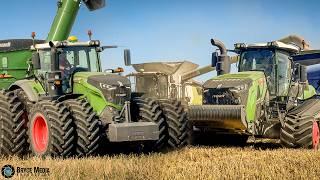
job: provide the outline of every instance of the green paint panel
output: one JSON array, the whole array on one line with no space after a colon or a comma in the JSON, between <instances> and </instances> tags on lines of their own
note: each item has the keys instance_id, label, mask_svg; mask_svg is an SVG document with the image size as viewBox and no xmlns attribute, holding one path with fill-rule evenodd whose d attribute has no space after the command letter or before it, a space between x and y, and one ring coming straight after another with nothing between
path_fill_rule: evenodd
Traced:
<instances>
[{"instance_id":1,"label":"green paint panel","mask_svg":"<svg viewBox=\"0 0 320 180\"><path fill-rule=\"evenodd\" d=\"M303 100L308 99L316 95L316 90L313 86L309 85L307 85L306 88L305 88L303 93L302 96L298 97L298 99Z\"/></svg>"},{"instance_id":2,"label":"green paint panel","mask_svg":"<svg viewBox=\"0 0 320 180\"><path fill-rule=\"evenodd\" d=\"M240 79L238 80L245 79L251 79L252 83L248 91L248 96L245 107L246 113L246 119L248 122L252 122L255 120L256 110L258 102L264 101L267 91L267 85L264 73L259 71L249 71L245 72L240 72L232 74L227 74L219 76L212 78L212 80L219 79L219 80L224 79Z\"/></svg>"},{"instance_id":3,"label":"green paint panel","mask_svg":"<svg viewBox=\"0 0 320 180\"><path fill-rule=\"evenodd\" d=\"M79 72L74 75L73 81L74 79L73 86L73 93L78 94L83 94L83 95L89 102L98 115L100 115L107 106L111 106L119 110L121 110L122 106L118 106L107 101L101 91L87 82L88 77L94 75L98 75L105 74L107 73L99 72Z\"/></svg>"},{"instance_id":4,"label":"green paint panel","mask_svg":"<svg viewBox=\"0 0 320 180\"><path fill-rule=\"evenodd\" d=\"M31 58L32 54L31 51L27 50L20 50L18 51L1 52L0 55L0 74L3 74L13 76L10 78L0 78L0 89L4 88L4 89L8 88L11 84L18 80L23 79L27 76L28 62Z\"/></svg>"}]
</instances>

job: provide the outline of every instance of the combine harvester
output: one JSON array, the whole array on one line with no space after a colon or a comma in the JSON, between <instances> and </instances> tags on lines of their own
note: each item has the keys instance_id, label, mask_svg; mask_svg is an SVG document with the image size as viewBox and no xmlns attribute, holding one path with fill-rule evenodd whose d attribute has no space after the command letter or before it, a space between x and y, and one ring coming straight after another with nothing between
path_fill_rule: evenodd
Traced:
<instances>
[{"instance_id":1,"label":"combine harvester","mask_svg":"<svg viewBox=\"0 0 320 180\"><path fill-rule=\"evenodd\" d=\"M130 65L137 71L127 75L127 77L132 78L133 87L135 87L133 95L137 97L140 101L151 100L149 99L155 100L159 103L163 112L167 124L163 124L168 130L161 131L160 134L167 134L164 142L168 142L168 147L175 148L181 147L190 143L190 129L187 118L187 110L189 105L198 105L202 104L202 84L192 79L194 78L215 70L217 69L210 65L199 68L199 65L188 61L182 61L180 62L155 62L136 64L131 64L131 62L125 62L126 67ZM237 55L230 58L230 63L236 62ZM220 44L215 45L219 47L222 46L221 42ZM216 56L216 52L212 55Z\"/></svg>"},{"instance_id":2,"label":"combine harvester","mask_svg":"<svg viewBox=\"0 0 320 180\"><path fill-rule=\"evenodd\" d=\"M189 143L189 134L186 107L191 104L201 104L202 100L202 91L201 84L191 79L193 78L214 70L215 68L208 66L197 69L198 65L188 61L183 61L181 62L156 62L137 64L133 64L132 65L136 72L127 75L127 77L133 77L133 83L135 86L135 95L141 102L152 99L157 101L160 105L167 123L162 126L166 127L165 129L159 133L167 134L165 140L171 148L176 148L184 146ZM127 66L132 64L131 62L124 62Z\"/></svg>"},{"instance_id":3,"label":"combine harvester","mask_svg":"<svg viewBox=\"0 0 320 180\"><path fill-rule=\"evenodd\" d=\"M212 63L217 68L218 76L207 81L203 85L203 105L193 105L189 107L189 117L194 131L206 134L220 134L227 140L231 139L234 143L241 144L246 143L248 136L267 138L280 139L281 144L286 147L295 148L301 147L319 149L319 137L320 101L313 86L309 85L307 77L306 65L317 64L320 62L313 57L319 57L319 51L310 51L309 46L303 39L296 36L289 36L280 40L266 43L249 44L239 43L235 44L235 52L239 53L238 73L229 74L230 66L230 61L225 48L220 48L220 55L213 58ZM216 40L211 40L214 45Z\"/></svg>"},{"instance_id":4,"label":"combine harvester","mask_svg":"<svg viewBox=\"0 0 320 180\"><path fill-rule=\"evenodd\" d=\"M99 54L105 47L100 47L99 41L91 40L87 42L74 42L66 41L74 21L81 2L80 0L63 0L58 2L58 11L46 41L35 40L33 35L33 40L1 40L0 45L0 70L1 74L0 87L4 89L0 91L0 155L23 155L28 154L30 149L33 156L59 156L66 157L71 155L86 156L94 154L102 142L130 142L138 146L142 144L153 147L159 138L159 127L158 123L163 121L160 108L157 104L145 104L152 107L152 111L142 117L137 116L143 108L135 107L137 103L131 100L130 81L125 77L115 74L102 72ZM83 0L90 10L95 10L104 6L104 0Z\"/></svg>"}]
</instances>

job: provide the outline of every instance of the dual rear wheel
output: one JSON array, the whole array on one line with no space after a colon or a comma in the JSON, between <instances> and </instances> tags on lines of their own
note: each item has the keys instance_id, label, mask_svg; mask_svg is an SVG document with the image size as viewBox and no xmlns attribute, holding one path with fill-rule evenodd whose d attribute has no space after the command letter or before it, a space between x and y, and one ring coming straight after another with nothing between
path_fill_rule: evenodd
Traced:
<instances>
[{"instance_id":1,"label":"dual rear wheel","mask_svg":"<svg viewBox=\"0 0 320 180\"><path fill-rule=\"evenodd\" d=\"M99 120L89 103L84 99L73 99L62 102L44 100L37 103L34 106L30 111L29 118L29 128L28 134L31 152L36 156L46 156L67 157L72 155L81 156L81 157L93 155L98 149L100 137L100 125Z\"/></svg>"},{"instance_id":2,"label":"dual rear wheel","mask_svg":"<svg viewBox=\"0 0 320 180\"><path fill-rule=\"evenodd\" d=\"M138 116L134 118L140 121L155 122L159 127L159 140L152 142L146 144L146 151L159 151L165 149L174 149L179 148L185 146L189 143L189 128L187 119L187 115L180 101L176 100L158 100L150 98L138 97L133 99L133 112Z\"/></svg>"},{"instance_id":3,"label":"dual rear wheel","mask_svg":"<svg viewBox=\"0 0 320 180\"><path fill-rule=\"evenodd\" d=\"M9 156L13 155L22 156L30 154L37 156L67 157L72 155L81 156L89 156L95 154L98 148L100 139L100 122L92 108L85 99L81 99L69 100L62 102L51 100L42 100L34 104L22 97L26 97L22 90L9 91L7 90L0 90L0 156Z\"/></svg>"},{"instance_id":4,"label":"dual rear wheel","mask_svg":"<svg viewBox=\"0 0 320 180\"><path fill-rule=\"evenodd\" d=\"M25 154L27 149L26 150L27 143L26 128L27 118L24 112L23 106L18 97L13 91L0 90L0 155L9 156L14 155L21 156Z\"/></svg>"}]
</instances>

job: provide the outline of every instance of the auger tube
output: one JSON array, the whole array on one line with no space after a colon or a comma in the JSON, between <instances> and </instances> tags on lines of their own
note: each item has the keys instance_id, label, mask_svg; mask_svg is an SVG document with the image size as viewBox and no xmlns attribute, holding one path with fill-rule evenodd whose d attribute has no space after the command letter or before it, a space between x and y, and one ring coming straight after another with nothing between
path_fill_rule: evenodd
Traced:
<instances>
[{"instance_id":1,"label":"auger tube","mask_svg":"<svg viewBox=\"0 0 320 180\"><path fill-rule=\"evenodd\" d=\"M52 41L62 41L67 39L70 33L72 28L81 4L81 0L58 0L57 4L58 8L57 13L51 26L50 32L49 32L46 40L47 42ZM92 11L98 9L99 9L105 6L105 0L83 0L84 4L88 7L88 9Z\"/></svg>"}]
</instances>

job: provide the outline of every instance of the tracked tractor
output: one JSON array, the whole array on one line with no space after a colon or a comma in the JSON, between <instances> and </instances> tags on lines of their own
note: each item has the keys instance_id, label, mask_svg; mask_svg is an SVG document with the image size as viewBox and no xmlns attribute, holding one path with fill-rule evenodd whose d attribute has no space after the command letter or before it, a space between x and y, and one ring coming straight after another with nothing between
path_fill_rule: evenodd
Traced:
<instances>
[{"instance_id":1,"label":"tracked tractor","mask_svg":"<svg viewBox=\"0 0 320 180\"><path fill-rule=\"evenodd\" d=\"M267 138L280 139L281 144L286 147L290 147L319 148L319 123L320 101L315 91L315 88L308 83L305 66L295 61L296 57L308 51L308 45L303 39L296 36L290 36L281 40L264 43L249 44L239 43L235 44L235 52L239 53L238 72L230 74L230 60L224 46L220 41L220 52L218 56L213 56L212 64L217 68L218 76L206 81L203 85L203 105L198 105L190 106L188 113L193 126L194 132L217 135L222 135L223 139L228 139L232 138L233 142L242 144L247 141L248 136ZM212 45L217 45L218 41L212 40Z\"/></svg>"},{"instance_id":2,"label":"tracked tractor","mask_svg":"<svg viewBox=\"0 0 320 180\"><path fill-rule=\"evenodd\" d=\"M37 156L50 156L67 157L71 155L86 156L94 154L103 142L126 142L138 145L143 144L153 147L159 138L159 129L163 120L162 113L158 105L151 101L139 102L139 108L136 102L131 100L130 82L127 78L114 73L103 72L101 68L100 52L106 47L101 47L99 41L93 40L85 42L66 41L81 1L67 0L58 1L58 12L50 32L46 41L34 40L34 33L31 40L4 40L0 42L1 77L0 82L0 87L4 89L0 91L0 155L20 155L31 154ZM104 5L104 1L96 0L84 1L88 6L95 9ZM146 105L149 109L141 108ZM145 116L137 116L141 113Z\"/></svg>"}]
</instances>

